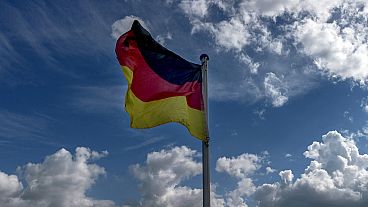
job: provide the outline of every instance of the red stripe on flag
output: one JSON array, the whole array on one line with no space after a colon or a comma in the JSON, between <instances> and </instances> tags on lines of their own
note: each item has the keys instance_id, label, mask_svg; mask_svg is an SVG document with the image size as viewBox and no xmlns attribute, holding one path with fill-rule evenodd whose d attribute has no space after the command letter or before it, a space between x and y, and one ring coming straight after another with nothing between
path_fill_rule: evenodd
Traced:
<instances>
[{"instance_id":1,"label":"red stripe on flag","mask_svg":"<svg viewBox=\"0 0 368 207\"><path fill-rule=\"evenodd\" d=\"M144 59L134 39L130 40L126 38L133 38L134 36L133 32L129 31L118 39L116 47L116 52L120 65L126 66L133 71L133 79L131 89L136 96L141 100L145 102L153 101L175 96L187 96L187 102L190 107L199 110L203 110L202 95L202 85L198 82L187 82L182 85L178 85L170 83L163 79L151 69Z\"/></svg>"}]
</instances>

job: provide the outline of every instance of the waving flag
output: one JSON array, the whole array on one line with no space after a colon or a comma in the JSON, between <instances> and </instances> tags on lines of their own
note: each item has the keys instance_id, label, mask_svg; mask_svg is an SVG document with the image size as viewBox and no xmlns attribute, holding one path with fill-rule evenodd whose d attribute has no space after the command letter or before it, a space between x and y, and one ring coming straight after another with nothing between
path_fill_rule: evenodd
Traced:
<instances>
[{"instance_id":1,"label":"waving flag","mask_svg":"<svg viewBox=\"0 0 368 207\"><path fill-rule=\"evenodd\" d=\"M125 108L130 116L132 128L149 128L171 122L177 122L186 126L190 133L195 137L202 140L206 139L207 133L205 120L204 107L202 92L202 77L201 66L187 61L162 46L153 39L147 30L144 29L137 20L135 20L130 31L124 34L117 40L115 52L124 74L128 82L128 88L125 100Z\"/></svg>"}]
</instances>

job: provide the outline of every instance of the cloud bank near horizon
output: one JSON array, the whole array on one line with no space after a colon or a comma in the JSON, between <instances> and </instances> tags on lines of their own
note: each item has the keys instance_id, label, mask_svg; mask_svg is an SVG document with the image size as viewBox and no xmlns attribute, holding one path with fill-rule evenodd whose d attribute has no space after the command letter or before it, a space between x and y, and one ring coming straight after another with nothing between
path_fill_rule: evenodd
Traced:
<instances>
[{"instance_id":1,"label":"cloud bank near horizon","mask_svg":"<svg viewBox=\"0 0 368 207\"><path fill-rule=\"evenodd\" d=\"M291 169L277 171L273 169L269 160L270 155L266 152L255 154L244 153L235 157L222 157L218 158L215 166L216 172L228 177L236 182L234 189L228 189L222 194L218 193L225 183L212 182L211 204L215 207L244 207L257 205L261 207L312 206L344 206L361 207L367 205L368 201L368 178L368 154L360 154L358 147L353 139L345 137L336 131L331 131L322 136L321 141L314 141L303 154L310 162L301 175L295 175ZM74 155L65 149L61 149L55 153L46 157L42 163L30 163L18 168L19 176L7 174L0 171L0 205L6 207L24 206L47 207L115 207L120 205L110 200L99 200L87 196L87 192L95 183L99 177L106 174L106 169L92 162L108 155L106 151L98 152L82 147L77 147ZM198 152L185 146L176 146L148 153L146 162L129 166L130 173L137 179L141 198L134 203L126 204L122 206L160 206L164 207L181 206L202 206L202 190L184 184L192 178L201 174L200 156ZM255 184L258 176L268 176L272 173L278 173L280 180L271 183Z\"/></svg>"},{"instance_id":2,"label":"cloud bank near horizon","mask_svg":"<svg viewBox=\"0 0 368 207\"><path fill-rule=\"evenodd\" d=\"M99 152L93 151L87 148L81 147L77 147L74 155L65 149L61 149L55 153L46 157L42 163L29 163L24 166L17 169L21 175L19 178L17 175L9 175L0 171L0 206L5 207L27 207L31 206L36 207L115 207L114 201L104 200L98 200L87 196L86 193L93 185L99 177L106 174L105 169L92 162L108 155L107 151ZM23 177L25 182L20 181Z\"/></svg>"},{"instance_id":3,"label":"cloud bank near horizon","mask_svg":"<svg viewBox=\"0 0 368 207\"><path fill-rule=\"evenodd\" d=\"M222 195L216 192L223 185L219 183L212 183L212 207L241 207L254 206L254 202L260 207L314 206L318 207L329 206L345 206L360 207L368 205L368 191L367 187L368 170L368 154L359 154L359 149L353 139L345 137L336 131L330 131L323 136L320 142L316 141L309 145L303 155L311 161L300 176L295 175L291 169L279 170L279 181L259 185L255 184L256 176L277 172L269 166L268 153L254 154L245 153L235 157L221 157L217 159L216 166L217 173L221 173L237 182L235 189L229 190ZM202 206L201 189L193 188L181 184L186 180L201 173L201 168L197 152L183 146L149 153L145 163L131 166L131 173L141 182L140 187L142 195L141 200L134 206L163 206L167 207L178 206Z\"/></svg>"}]
</instances>

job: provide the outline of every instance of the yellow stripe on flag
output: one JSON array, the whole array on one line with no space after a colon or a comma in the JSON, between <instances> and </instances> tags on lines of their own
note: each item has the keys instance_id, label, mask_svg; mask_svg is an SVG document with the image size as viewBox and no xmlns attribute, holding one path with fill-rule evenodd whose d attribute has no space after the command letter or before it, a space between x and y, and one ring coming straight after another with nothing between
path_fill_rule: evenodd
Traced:
<instances>
[{"instance_id":1,"label":"yellow stripe on flag","mask_svg":"<svg viewBox=\"0 0 368 207\"><path fill-rule=\"evenodd\" d=\"M185 96L177 96L148 102L144 102L134 95L130 88L131 83L133 78L133 73L127 66L122 66L123 72L125 76L128 81L128 88L125 100L125 107L126 111L130 114L131 122L131 127L136 128L151 128L163 124L171 122L177 122L183 124L187 128L191 135L201 140L205 140L206 136L205 128L204 123L204 112L196 109L194 109L188 106Z\"/></svg>"}]
</instances>

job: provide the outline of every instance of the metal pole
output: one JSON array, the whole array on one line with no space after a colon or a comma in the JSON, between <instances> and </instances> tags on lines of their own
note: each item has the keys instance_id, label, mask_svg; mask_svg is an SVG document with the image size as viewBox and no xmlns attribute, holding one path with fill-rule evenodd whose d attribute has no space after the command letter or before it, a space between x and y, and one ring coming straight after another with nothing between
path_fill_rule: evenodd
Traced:
<instances>
[{"instance_id":1,"label":"metal pole","mask_svg":"<svg viewBox=\"0 0 368 207\"><path fill-rule=\"evenodd\" d=\"M210 207L210 181L209 160L209 139L208 118L208 87L207 76L208 62L209 58L207 54L203 54L199 57L202 63L202 91L204 103L205 121L206 121L205 125L206 135L207 133L206 139L202 141L202 155L203 175L203 207Z\"/></svg>"}]
</instances>

